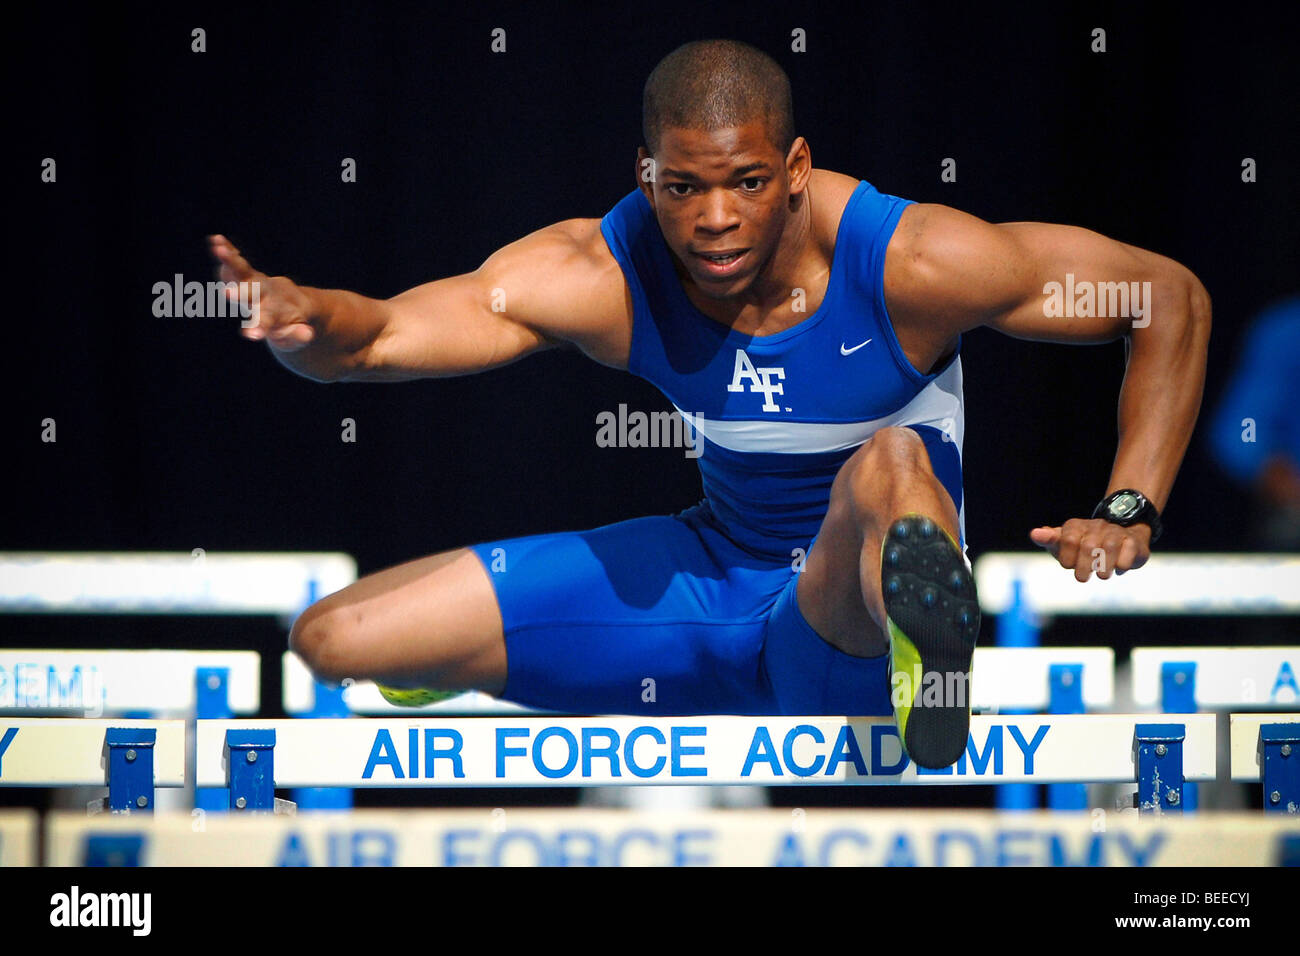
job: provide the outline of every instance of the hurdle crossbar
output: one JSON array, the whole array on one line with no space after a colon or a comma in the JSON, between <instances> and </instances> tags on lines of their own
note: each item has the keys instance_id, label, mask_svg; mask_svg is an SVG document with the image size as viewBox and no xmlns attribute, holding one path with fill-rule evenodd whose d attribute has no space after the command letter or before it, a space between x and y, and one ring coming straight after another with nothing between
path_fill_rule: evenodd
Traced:
<instances>
[{"instance_id":1,"label":"hurdle crossbar","mask_svg":"<svg viewBox=\"0 0 1300 956\"><path fill-rule=\"evenodd\" d=\"M1155 553L1139 573L1116 575L1104 580L1093 577L1081 584L1061 568L1056 559L1046 553L985 553L974 565L981 606L986 613L1001 614L1013 605L1015 582L1020 581L1022 597L1033 611L1044 614L1300 614L1300 558L1274 555L1201 553Z\"/></svg>"},{"instance_id":2,"label":"hurdle crossbar","mask_svg":"<svg viewBox=\"0 0 1300 956\"><path fill-rule=\"evenodd\" d=\"M1133 698L1139 707L1168 707L1172 701L1179 710L1192 710L1198 707L1210 709L1234 707L1290 707L1300 704L1300 647L1140 647L1133 650L1131 656Z\"/></svg>"},{"instance_id":3,"label":"hurdle crossbar","mask_svg":"<svg viewBox=\"0 0 1300 956\"><path fill-rule=\"evenodd\" d=\"M190 553L142 552L108 553L0 552L0 612L30 613L193 614L294 615L315 599L343 588L356 579L355 559L343 553L207 553L199 549Z\"/></svg>"},{"instance_id":4,"label":"hurdle crossbar","mask_svg":"<svg viewBox=\"0 0 1300 956\"><path fill-rule=\"evenodd\" d=\"M185 782L185 722L181 720L148 720L65 718L0 718L0 786L39 787L110 786L110 801L147 809L153 807L152 792L154 787L182 787ZM146 796L146 802L138 803L140 796Z\"/></svg>"},{"instance_id":5,"label":"hurdle crossbar","mask_svg":"<svg viewBox=\"0 0 1300 956\"><path fill-rule=\"evenodd\" d=\"M1277 866L1300 861L1300 820L1257 814L1207 814L1136 819L1135 813L1097 811L1087 814L1019 813L1011 816L982 811L729 810L645 815L615 810L497 810L361 811L290 816L212 815L196 820L189 815L161 814L154 817L108 818L60 813L46 817L46 865L263 866L753 865L1090 866Z\"/></svg>"},{"instance_id":6,"label":"hurdle crossbar","mask_svg":"<svg viewBox=\"0 0 1300 956\"><path fill-rule=\"evenodd\" d=\"M0 711L76 711L95 717L105 712L146 711L157 713L194 712L197 704L196 677L201 668L224 673L225 709L234 714L254 714L260 707L260 655L253 651L97 650L59 650L19 649L0 651Z\"/></svg>"},{"instance_id":7,"label":"hurdle crossbar","mask_svg":"<svg viewBox=\"0 0 1300 956\"><path fill-rule=\"evenodd\" d=\"M249 747L256 747L259 769L273 761L275 787L372 787L741 784L984 784L1004 782L1115 782L1136 780L1142 740L1167 743L1160 764L1172 785L1175 762L1181 765L1180 781L1215 777L1215 715L1181 715L1176 724L1157 725L1168 733L1142 736L1149 716L1114 715L994 716L973 716L966 753L953 766L937 772L917 768L903 755L893 718L776 717L766 718L719 716L672 718L602 717L543 717L199 721L197 731L197 786L234 786L233 768L243 768Z\"/></svg>"}]
</instances>

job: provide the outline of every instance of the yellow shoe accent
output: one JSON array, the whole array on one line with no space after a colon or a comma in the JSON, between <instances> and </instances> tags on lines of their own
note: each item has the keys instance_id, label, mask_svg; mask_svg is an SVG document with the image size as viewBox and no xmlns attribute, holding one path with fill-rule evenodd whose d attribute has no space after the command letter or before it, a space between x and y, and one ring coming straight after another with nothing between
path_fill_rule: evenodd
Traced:
<instances>
[{"instance_id":1,"label":"yellow shoe accent","mask_svg":"<svg viewBox=\"0 0 1300 956\"><path fill-rule=\"evenodd\" d=\"M916 647L890 618L886 618L890 637L891 693L900 739L905 741L907 723L914 702L921 689L922 671L921 657Z\"/></svg>"},{"instance_id":2,"label":"yellow shoe accent","mask_svg":"<svg viewBox=\"0 0 1300 956\"><path fill-rule=\"evenodd\" d=\"M376 683L377 688L383 698L392 705L403 707L422 707L463 694L466 691L444 691L420 688L410 689L399 689L389 687Z\"/></svg>"}]
</instances>

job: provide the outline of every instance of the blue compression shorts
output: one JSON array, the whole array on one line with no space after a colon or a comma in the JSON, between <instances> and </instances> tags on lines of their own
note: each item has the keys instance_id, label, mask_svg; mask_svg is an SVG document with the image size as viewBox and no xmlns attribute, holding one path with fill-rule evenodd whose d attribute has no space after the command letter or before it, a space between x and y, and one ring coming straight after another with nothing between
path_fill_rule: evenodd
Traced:
<instances>
[{"instance_id":1,"label":"blue compression shorts","mask_svg":"<svg viewBox=\"0 0 1300 956\"><path fill-rule=\"evenodd\" d=\"M773 562L741 549L716 527L706 504L675 515L638 518L586 531L545 534L502 540L471 546L492 579L503 620L507 655L507 679L502 698L527 706L568 713L652 715L736 714L741 715L891 715L888 657L855 658L833 648L812 629L797 606L794 561Z\"/></svg>"}]
</instances>

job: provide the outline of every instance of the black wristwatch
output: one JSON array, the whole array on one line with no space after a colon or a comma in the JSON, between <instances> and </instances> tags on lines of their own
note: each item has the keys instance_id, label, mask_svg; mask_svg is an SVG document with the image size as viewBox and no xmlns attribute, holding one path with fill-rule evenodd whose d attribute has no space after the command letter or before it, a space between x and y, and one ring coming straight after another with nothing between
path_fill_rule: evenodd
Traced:
<instances>
[{"instance_id":1,"label":"black wristwatch","mask_svg":"<svg viewBox=\"0 0 1300 956\"><path fill-rule=\"evenodd\" d=\"M1093 519L1100 518L1125 527L1140 523L1147 523L1151 530L1151 542L1154 543L1162 534L1162 525L1158 511L1144 495L1134 489L1123 489L1114 492L1101 501L1093 512Z\"/></svg>"}]
</instances>

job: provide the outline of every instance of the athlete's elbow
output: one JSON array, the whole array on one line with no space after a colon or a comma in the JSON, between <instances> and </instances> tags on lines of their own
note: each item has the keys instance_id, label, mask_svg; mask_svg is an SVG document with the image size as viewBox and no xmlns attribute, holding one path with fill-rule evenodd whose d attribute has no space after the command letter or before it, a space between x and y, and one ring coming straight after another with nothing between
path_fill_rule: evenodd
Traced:
<instances>
[{"instance_id":1,"label":"athlete's elbow","mask_svg":"<svg viewBox=\"0 0 1300 956\"><path fill-rule=\"evenodd\" d=\"M1180 341L1195 355L1207 354L1212 322L1212 301L1204 285L1192 271L1183 267L1181 272L1176 311L1182 318Z\"/></svg>"},{"instance_id":2,"label":"athlete's elbow","mask_svg":"<svg viewBox=\"0 0 1300 956\"><path fill-rule=\"evenodd\" d=\"M1207 348L1212 322L1212 300L1206 288L1196 275L1188 270L1189 284L1188 290L1189 308L1189 316L1203 338Z\"/></svg>"},{"instance_id":3,"label":"athlete's elbow","mask_svg":"<svg viewBox=\"0 0 1300 956\"><path fill-rule=\"evenodd\" d=\"M1193 272L1180 264L1171 262L1168 270L1157 276L1145 305L1146 313L1142 321L1132 323L1134 329L1151 329L1155 334L1153 338L1180 343L1182 348L1202 351L1207 350L1212 320L1211 299L1204 285Z\"/></svg>"}]
</instances>

